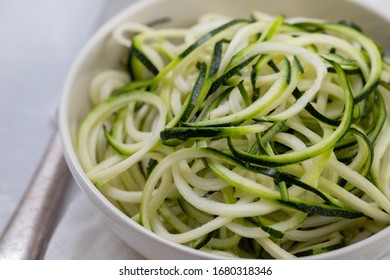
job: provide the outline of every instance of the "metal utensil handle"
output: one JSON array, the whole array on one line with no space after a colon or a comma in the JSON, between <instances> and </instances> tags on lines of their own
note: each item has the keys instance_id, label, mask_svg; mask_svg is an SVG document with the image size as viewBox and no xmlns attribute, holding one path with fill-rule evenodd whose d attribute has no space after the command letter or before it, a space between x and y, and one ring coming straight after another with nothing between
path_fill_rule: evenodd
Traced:
<instances>
[{"instance_id":1,"label":"metal utensil handle","mask_svg":"<svg viewBox=\"0 0 390 280\"><path fill-rule=\"evenodd\" d=\"M58 212L59 202L63 194L64 184L69 177L69 171L63 156L58 132L56 131L53 136L27 191L10 222L7 226L0 240L0 259L17 259L22 260L41 259L45 252L51 235L53 230L53 223Z\"/></svg>"}]
</instances>

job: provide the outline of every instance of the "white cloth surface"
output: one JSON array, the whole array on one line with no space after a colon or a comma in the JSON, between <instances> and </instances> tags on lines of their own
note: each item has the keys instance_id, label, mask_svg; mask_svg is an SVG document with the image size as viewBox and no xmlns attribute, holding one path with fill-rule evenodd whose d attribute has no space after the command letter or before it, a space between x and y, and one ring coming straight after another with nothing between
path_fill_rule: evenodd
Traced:
<instances>
[{"instance_id":1,"label":"white cloth surface","mask_svg":"<svg viewBox=\"0 0 390 280\"><path fill-rule=\"evenodd\" d=\"M75 56L91 33L110 17L124 7L137 0L14 0L12 1L0 1L0 92L2 99L0 103L0 152L3 156L0 160L0 232L2 231L21 197L35 169L51 135L57 104L67 72ZM69 180L60 214L60 218L48 247L45 259L141 259L142 257L117 237L107 225L99 213L78 187L73 179ZM375 9L381 14L389 16L390 2L385 0L354 0ZM390 259L390 254L383 258Z\"/></svg>"},{"instance_id":2,"label":"white cloth surface","mask_svg":"<svg viewBox=\"0 0 390 280\"><path fill-rule=\"evenodd\" d=\"M72 179L68 185L69 188L66 199L67 203L64 205L63 214L49 244L45 257L47 259L70 259L75 260L92 259L97 260L102 259L106 260L133 259L140 259L144 258L133 250L113 233L107 226L107 224L95 207L88 201L85 195L81 194L79 188Z\"/></svg>"}]
</instances>

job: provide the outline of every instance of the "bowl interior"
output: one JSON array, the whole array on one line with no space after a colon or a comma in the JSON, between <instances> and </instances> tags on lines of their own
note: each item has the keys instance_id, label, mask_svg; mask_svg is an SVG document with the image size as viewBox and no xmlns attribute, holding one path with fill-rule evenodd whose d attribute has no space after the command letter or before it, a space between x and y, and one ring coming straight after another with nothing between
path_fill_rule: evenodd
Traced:
<instances>
[{"instance_id":1,"label":"bowl interior","mask_svg":"<svg viewBox=\"0 0 390 280\"><path fill-rule=\"evenodd\" d=\"M77 159L75 148L75 140L80 123L90 109L88 94L89 84L93 76L103 69L118 68L119 58L123 55L123 51L115 47L110 37L110 33L114 26L123 21L129 21L146 23L161 18L170 17L172 26L188 26L199 16L207 12L216 12L238 17L248 17L251 11L257 10L273 14L283 14L287 16L301 16L333 20L346 19L356 22L365 32L390 51L390 36L385 36L389 26L388 20L363 7L358 5L351 1L334 0L320 1L304 0L269 0L206 0L193 1L173 0L146 0L140 1L123 11L108 22L89 40L74 63L66 82L60 106L59 119L60 132L66 160L75 179L85 193L107 218L109 222L118 235L132 247L148 258L160 259L165 258L173 259L208 258L216 258L211 255L168 242L151 233L132 221L105 199L101 194L86 177ZM387 238L387 244L390 244L390 230L389 228L364 241L333 252L323 254L312 258L340 259L345 258L379 258L390 245L386 248L380 245L386 244L384 238ZM375 241L382 239L380 243Z\"/></svg>"}]
</instances>

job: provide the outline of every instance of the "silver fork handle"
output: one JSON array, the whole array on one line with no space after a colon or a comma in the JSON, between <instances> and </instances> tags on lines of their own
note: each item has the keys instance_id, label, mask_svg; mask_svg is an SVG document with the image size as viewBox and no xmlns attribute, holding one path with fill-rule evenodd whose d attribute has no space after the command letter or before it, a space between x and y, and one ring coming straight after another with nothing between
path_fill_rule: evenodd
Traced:
<instances>
[{"instance_id":1,"label":"silver fork handle","mask_svg":"<svg viewBox=\"0 0 390 280\"><path fill-rule=\"evenodd\" d=\"M53 231L53 227L59 211L60 200L63 194L65 183L69 177L69 171L63 156L58 132L56 131L53 136L49 145L21 202L5 230L0 240L0 259L10 259L29 260L42 259L47 248L48 242Z\"/></svg>"}]
</instances>

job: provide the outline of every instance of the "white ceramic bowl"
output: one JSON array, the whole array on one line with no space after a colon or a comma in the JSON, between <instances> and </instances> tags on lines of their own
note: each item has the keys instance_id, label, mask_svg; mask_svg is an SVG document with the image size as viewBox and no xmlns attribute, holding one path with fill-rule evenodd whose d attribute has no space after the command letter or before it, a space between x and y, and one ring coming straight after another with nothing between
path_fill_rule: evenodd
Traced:
<instances>
[{"instance_id":1,"label":"white ceramic bowl","mask_svg":"<svg viewBox=\"0 0 390 280\"><path fill-rule=\"evenodd\" d=\"M86 176L78 161L74 146L77 131L80 123L90 109L88 97L88 88L91 77L101 70L116 66L118 59L121 54L108 39L110 31L119 23L124 21L147 22L167 16L173 19L172 26L185 26L190 24L200 15L206 12L214 11L238 17L242 16L247 17L253 9L275 14L283 13L287 16L303 16L333 20L342 19L349 19L358 23L369 35L389 49L390 43L385 35L388 31L390 26L388 20L370 10L351 1L341 0L316 1L310 0L238 0L200 0L196 1L178 0L144 0L130 6L107 23L92 37L83 49L74 63L66 82L60 106L59 117L59 126L65 157L72 174L83 191L102 213L106 216L109 226L126 242L141 254L150 259L212 259L216 256L167 241L139 225L127 217L109 202L96 188ZM385 253L390 251L390 227L361 242L332 252L310 257L314 259L380 259Z\"/></svg>"}]
</instances>

